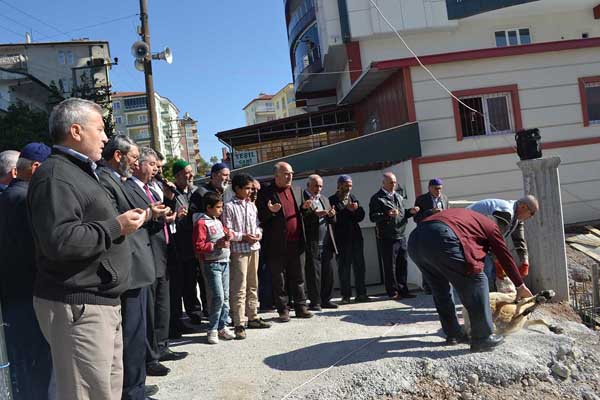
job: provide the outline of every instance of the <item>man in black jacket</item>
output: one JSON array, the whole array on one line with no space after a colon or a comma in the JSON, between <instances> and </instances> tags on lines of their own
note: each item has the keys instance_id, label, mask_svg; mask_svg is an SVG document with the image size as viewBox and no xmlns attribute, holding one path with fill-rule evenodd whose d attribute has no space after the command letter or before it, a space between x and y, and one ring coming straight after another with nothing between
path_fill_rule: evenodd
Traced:
<instances>
[{"instance_id":1,"label":"man in black jacket","mask_svg":"<svg viewBox=\"0 0 600 400\"><path fill-rule=\"evenodd\" d=\"M303 193L303 203L301 208L306 234L306 284L311 311L321 311L321 308L337 308L338 306L330 301L333 288L333 271L331 264L333 253L337 253L331 225L335 220L335 209L331 207L327 198L321 195L323 187L323 180L319 175L314 174L307 177L307 188Z\"/></svg>"},{"instance_id":2,"label":"man in black jacket","mask_svg":"<svg viewBox=\"0 0 600 400\"><path fill-rule=\"evenodd\" d=\"M414 220L417 224L430 215L448 209L448 198L443 192L443 181L439 178L434 178L429 181L428 188L428 192L417 197L415 201L415 207L419 207L419 211L414 215Z\"/></svg>"},{"instance_id":3,"label":"man in black jacket","mask_svg":"<svg viewBox=\"0 0 600 400\"><path fill-rule=\"evenodd\" d=\"M148 229L152 223L150 216L164 215L166 211L165 207L153 206L143 227L128 237L132 253L131 275L129 289L121 295L121 299L123 326L123 361L124 375L122 400L141 400L156 393L159 388L155 385L146 387L146 322L148 290L155 280L155 267ZM97 169L97 175L118 212L125 212L136 207L131 194L123 184L124 180L132 175L133 169L137 167L139 158L139 149L133 140L124 135L117 135L112 137L103 150L103 165Z\"/></svg>"},{"instance_id":4,"label":"man in black jacket","mask_svg":"<svg viewBox=\"0 0 600 400\"><path fill-rule=\"evenodd\" d=\"M108 140L105 134L101 107L90 101L74 98L60 102L52 111L49 121L50 132L55 144L53 153L36 171L30 183L27 201L36 253L37 274L34 290L34 309L43 334L50 345L56 381L56 398L61 399L86 399L113 400L121 398L123 373L122 368L121 296L128 288L131 263L131 250L125 236L135 232L145 221L146 211L141 209L130 210L119 215L97 178L95 161L100 160L103 147Z\"/></svg>"},{"instance_id":5,"label":"man in black jacket","mask_svg":"<svg viewBox=\"0 0 600 400\"><path fill-rule=\"evenodd\" d=\"M13 400L46 399L48 392L48 387L52 366L49 347L40 330L33 307L32 297L36 272L34 243L30 226L28 222L26 201L29 182L36 170L50 155L52 149L41 143L30 143L22 149L16 164L17 177L13 179L0 197L0 253L3 259L0 265L0 302L2 306L2 315L6 325L4 329L8 359L13 386Z\"/></svg>"},{"instance_id":6,"label":"man in black jacket","mask_svg":"<svg viewBox=\"0 0 600 400\"><path fill-rule=\"evenodd\" d=\"M350 194L352 187L352 178L347 175L340 175L337 182L338 188L336 193L329 197L329 202L336 212L336 222L334 226L334 233L335 241L338 247L339 255L337 259L342 298L341 305L350 303L352 294L351 277L351 267L354 273L356 292L355 302L367 302L372 300L367 296L365 282L365 274L364 243L361 228L359 224L365 217L365 212L354 195Z\"/></svg>"},{"instance_id":7,"label":"man in black jacket","mask_svg":"<svg viewBox=\"0 0 600 400\"><path fill-rule=\"evenodd\" d=\"M170 291L167 270L167 248L170 238L167 225L174 221L175 215L168 209L165 214L153 216L153 222L149 229L151 249L154 257L155 273L155 281L150 287L148 297L147 320L147 336L148 340L147 353L147 374L153 376L162 376L168 373L169 369L163 366L159 361L170 361L184 359L188 353L184 352L174 352L169 349L168 344L170 313ZM158 203L160 196L148 186L157 171L158 156L152 149L143 146L140 150L139 164L134 169L133 174L125 183L135 204L139 207L149 207L154 203Z\"/></svg>"},{"instance_id":8,"label":"man in black jacket","mask_svg":"<svg viewBox=\"0 0 600 400\"><path fill-rule=\"evenodd\" d=\"M286 322L290 321L289 312L287 308L289 299L287 291L293 298L296 318L309 318L314 315L307 309L304 282L305 245L306 241L304 227L299 207L300 197L296 198L292 184L294 172L289 164L284 162L275 163L274 170L275 180L273 185L263 188L259 193L257 201L258 215L263 231L262 245L268 267L271 271L275 305L279 314L279 322Z\"/></svg>"},{"instance_id":9,"label":"man in black jacket","mask_svg":"<svg viewBox=\"0 0 600 400\"><path fill-rule=\"evenodd\" d=\"M397 181L394 173L388 172L383 175L382 188L372 196L369 205L369 219L376 224L376 233L384 269L384 277L386 292L390 298L415 298L409 291L407 284L407 243L405 235L406 224L411 217L419 211L417 207L405 210L403 204L403 197L396 191Z\"/></svg>"}]
</instances>

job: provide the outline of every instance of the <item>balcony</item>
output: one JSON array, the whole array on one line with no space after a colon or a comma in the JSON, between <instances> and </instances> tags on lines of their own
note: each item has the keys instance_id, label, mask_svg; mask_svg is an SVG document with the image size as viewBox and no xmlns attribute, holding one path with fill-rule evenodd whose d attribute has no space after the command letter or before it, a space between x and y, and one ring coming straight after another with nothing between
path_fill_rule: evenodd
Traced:
<instances>
[{"instance_id":1,"label":"balcony","mask_svg":"<svg viewBox=\"0 0 600 400\"><path fill-rule=\"evenodd\" d=\"M314 4L314 0L303 0L293 13L288 24L288 39L290 48L292 47L298 37L312 22L316 20L316 14Z\"/></svg>"}]
</instances>

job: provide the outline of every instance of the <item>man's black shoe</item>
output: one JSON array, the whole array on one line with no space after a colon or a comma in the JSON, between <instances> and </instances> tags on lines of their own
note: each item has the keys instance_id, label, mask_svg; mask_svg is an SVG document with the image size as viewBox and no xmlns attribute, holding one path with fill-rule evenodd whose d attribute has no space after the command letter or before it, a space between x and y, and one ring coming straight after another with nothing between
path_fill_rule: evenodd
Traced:
<instances>
[{"instance_id":1,"label":"man's black shoe","mask_svg":"<svg viewBox=\"0 0 600 400\"><path fill-rule=\"evenodd\" d=\"M166 361L176 361L181 360L187 357L188 356L188 352L175 352L167 348L166 350L162 352L160 356L159 361L163 362Z\"/></svg>"},{"instance_id":2,"label":"man's black shoe","mask_svg":"<svg viewBox=\"0 0 600 400\"><path fill-rule=\"evenodd\" d=\"M322 311L322 309L321 305L317 304L312 304L309 306L309 310L312 311Z\"/></svg>"},{"instance_id":3,"label":"man's black shoe","mask_svg":"<svg viewBox=\"0 0 600 400\"><path fill-rule=\"evenodd\" d=\"M447 337L446 340L446 345L450 346L457 345L461 343L468 343L469 341L469 339L467 335L463 335L459 337Z\"/></svg>"},{"instance_id":4,"label":"man's black shoe","mask_svg":"<svg viewBox=\"0 0 600 400\"><path fill-rule=\"evenodd\" d=\"M190 323L191 323L195 325L200 325L202 321L202 319L200 315L196 314L191 314L193 315L189 316Z\"/></svg>"},{"instance_id":5,"label":"man's black shoe","mask_svg":"<svg viewBox=\"0 0 600 400\"><path fill-rule=\"evenodd\" d=\"M170 372L170 368L167 367L161 364L157 361L153 361L153 362L147 364L146 367L146 372L148 376L165 376Z\"/></svg>"},{"instance_id":6,"label":"man's black shoe","mask_svg":"<svg viewBox=\"0 0 600 400\"><path fill-rule=\"evenodd\" d=\"M351 301L350 297L342 297L342 298L340 302L341 306L342 305L350 304L351 302Z\"/></svg>"},{"instance_id":7,"label":"man's black shoe","mask_svg":"<svg viewBox=\"0 0 600 400\"><path fill-rule=\"evenodd\" d=\"M355 301L357 303L364 303L371 302L372 300L370 297L365 294L361 295L356 296Z\"/></svg>"},{"instance_id":8,"label":"man's black shoe","mask_svg":"<svg viewBox=\"0 0 600 400\"><path fill-rule=\"evenodd\" d=\"M149 397L154 395L159 392L159 387L156 385L145 385L145 388L144 393L145 397Z\"/></svg>"},{"instance_id":9,"label":"man's black shoe","mask_svg":"<svg viewBox=\"0 0 600 400\"><path fill-rule=\"evenodd\" d=\"M484 339L471 340L470 352L475 352L490 351L495 347L499 345L504 342L504 337L497 335L492 334L488 337Z\"/></svg>"},{"instance_id":10,"label":"man's black shoe","mask_svg":"<svg viewBox=\"0 0 600 400\"><path fill-rule=\"evenodd\" d=\"M325 302L327 303L322 304L322 308L327 309L337 309L338 307L338 305L334 303L330 302Z\"/></svg>"}]
</instances>

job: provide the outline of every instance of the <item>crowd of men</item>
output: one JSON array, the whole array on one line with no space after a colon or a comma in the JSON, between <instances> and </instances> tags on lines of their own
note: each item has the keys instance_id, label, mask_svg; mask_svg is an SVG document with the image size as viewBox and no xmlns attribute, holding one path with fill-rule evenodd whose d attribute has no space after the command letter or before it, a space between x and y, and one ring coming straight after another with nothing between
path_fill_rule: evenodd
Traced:
<instances>
[{"instance_id":1,"label":"crowd of men","mask_svg":"<svg viewBox=\"0 0 600 400\"><path fill-rule=\"evenodd\" d=\"M58 104L51 113L49 127L54 147L32 142L21 150L0 152L0 250L3 256L1 298L16 399L145 399L155 394L159 387L145 384L147 375L163 376L171 372L162 362L182 360L188 353L171 351L168 341L197 330L193 326L209 319L208 343L218 343L218 339L245 339L245 328L267 328L271 325L257 316L259 311L277 311L279 323L289 322L292 309L296 318L308 318L325 308L339 308L332 300L334 280L333 257L337 262L342 304L371 301L366 289L364 245L360 224L368 215L353 192L352 176L339 175L335 194L323 196L323 178L310 174L305 189L293 186L293 166L281 161L274 166L273 183L261 189L259 182L247 175L230 176L229 168L220 162L212 166L209 182L195 187L191 165L179 159L172 166L174 182L167 182L162 175L163 156L123 135L106 138L101 108L93 102L72 97ZM393 172L383 174L381 189L369 199L368 218L375 224L378 252L383 265L385 290L390 299L413 299L407 283L408 254L418 266L436 306L449 345L470 340L472 351L490 350L502 340L493 335L488 296L489 286L502 271L515 284L519 298L532 295L522 281L528 270L526 247L522 233L523 221L535 215L539 205L531 195L514 202L491 199L474 204L471 210L449 209L440 178L429 181L429 192L417 198L413 208L407 208ZM457 320L451 287L456 289L473 322L471 337L467 339ZM504 239L512 236L522 263L518 268L509 253ZM411 217L418 225L408 239L405 232ZM232 323L234 333L223 326Z\"/></svg>"}]
</instances>

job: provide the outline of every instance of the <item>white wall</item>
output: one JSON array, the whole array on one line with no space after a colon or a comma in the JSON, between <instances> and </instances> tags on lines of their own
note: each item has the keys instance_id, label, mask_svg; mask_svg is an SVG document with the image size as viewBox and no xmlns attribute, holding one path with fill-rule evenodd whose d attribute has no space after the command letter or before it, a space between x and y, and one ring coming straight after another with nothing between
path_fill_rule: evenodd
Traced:
<instances>
[{"instance_id":1,"label":"white wall","mask_svg":"<svg viewBox=\"0 0 600 400\"><path fill-rule=\"evenodd\" d=\"M353 188L352 193L358 198L360 205L364 208L366 215L365 220L360 224L362 229L364 241L364 250L366 266L366 284L376 284L383 281L379 268L377 256L377 248L375 234L375 224L369 221L369 203L371 196L381 188L382 174L389 171L395 173L399 184L407 190L407 199L404 205L408 208L412 207L415 201L413 183L412 170L410 162L405 162L391 166L383 170L378 170L351 174L353 181ZM324 186L323 194L328 197L336 192L337 188L337 176L323 176ZM408 283L415 285L420 286L421 282L421 278L420 273L412 261L409 260ZM294 181L293 186L306 188L306 179L300 179ZM414 225L411 219L407 228L407 235L413 229ZM339 287L337 273L337 265L334 264L336 287Z\"/></svg>"}]
</instances>

